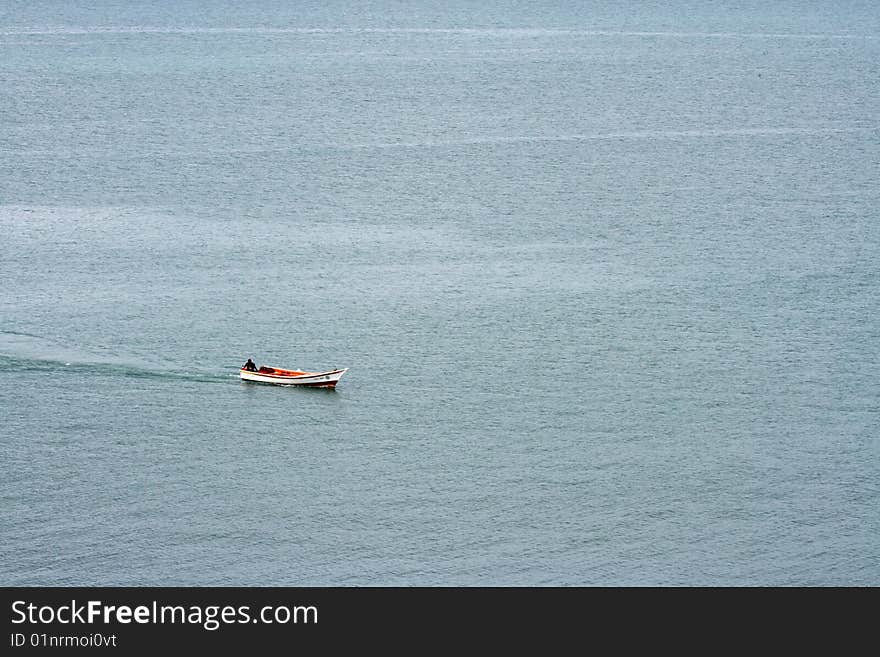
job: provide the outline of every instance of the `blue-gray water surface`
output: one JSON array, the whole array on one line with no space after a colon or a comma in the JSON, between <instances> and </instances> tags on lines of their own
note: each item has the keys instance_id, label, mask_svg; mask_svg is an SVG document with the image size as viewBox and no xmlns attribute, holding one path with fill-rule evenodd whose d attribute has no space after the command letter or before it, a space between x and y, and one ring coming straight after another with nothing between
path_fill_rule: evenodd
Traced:
<instances>
[{"instance_id":1,"label":"blue-gray water surface","mask_svg":"<svg viewBox=\"0 0 880 657\"><path fill-rule=\"evenodd\" d=\"M41 2L0 6L0 580L10 585L880 585L879 401L880 397L880 8L871 2L624 3L602 2L301 3ZM243 384L237 370L249 355L260 364L311 369L350 367L336 392Z\"/></svg>"}]
</instances>

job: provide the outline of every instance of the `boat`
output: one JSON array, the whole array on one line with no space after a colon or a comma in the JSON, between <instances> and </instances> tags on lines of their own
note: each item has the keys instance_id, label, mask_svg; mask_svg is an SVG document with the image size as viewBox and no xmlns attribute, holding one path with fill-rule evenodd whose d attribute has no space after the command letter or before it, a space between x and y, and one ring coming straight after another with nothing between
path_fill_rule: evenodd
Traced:
<instances>
[{"instance_id":1,"label":"boat","mask_svg":"<svg viewBox=\"0 0 880 657\"><path fill-rule=\"evenodd\" d=\"M255 370L240 368L240 379L247 381L279 385L329 388L334 388L342 377L348 370L347 368L318 372L285 369L266 366L262 366Z\"/></svg>"}]
</instances>

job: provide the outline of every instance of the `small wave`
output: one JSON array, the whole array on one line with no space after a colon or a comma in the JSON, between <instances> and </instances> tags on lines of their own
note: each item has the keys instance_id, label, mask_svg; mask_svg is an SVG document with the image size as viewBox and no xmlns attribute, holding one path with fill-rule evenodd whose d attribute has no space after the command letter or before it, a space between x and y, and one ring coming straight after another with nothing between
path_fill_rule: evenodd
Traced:
<instances>
[{"instance_id":1,"label":"small wave","mask_svg":"<svg viewBox=\"0 0 880 657\"><path fill-rule=\"evenodd\" d=\"M25 332L17 331L7 330L5 331L0 331L0 337L5 335L10 336L27 338L36 339L42 339L41 336Z\"/></svg>"},{"instance_id":2,"label":"small wave","mask_svg":"<svg viewBox=\"0 0 880 657\"><path fill-rule=\"evenodd\" d=\"M270 27L264 26L236 27L128 26L53 26L10 28L0 31L0 36L105 35L145 34L220 35L228 34L261 35L291 34L296 35L325 34L368 35L372 34L435 35L451 35L501 37L556 37L563 36L586 37L669 38L680 39L791 39L814 40L872 40L877 36L868 34L749 32L601 30L589 30L554 28L431 28L409 27L367 28L328 27Z\"/></svg>"},{"instance_id":3,"label":"small wave","mask_svg":"<svg viewBox=\"0 0 880 657\"><path fill-rule=\"evenodd\" d=\"M386 142L343 144L329 144L324 147L355 150L407 148L428 148L437 147L517 144L526 143L585 142L594 141L621 140L694 139L704 138L709 139L731 137L768 137L794 135L814 135L871 132L878 128L872 127L833 128L811 127L774 127L715 129L665 130L621 131L587 134L502 136L496 137L478 137L462 139Z\"/></svg>"}]
</instances>

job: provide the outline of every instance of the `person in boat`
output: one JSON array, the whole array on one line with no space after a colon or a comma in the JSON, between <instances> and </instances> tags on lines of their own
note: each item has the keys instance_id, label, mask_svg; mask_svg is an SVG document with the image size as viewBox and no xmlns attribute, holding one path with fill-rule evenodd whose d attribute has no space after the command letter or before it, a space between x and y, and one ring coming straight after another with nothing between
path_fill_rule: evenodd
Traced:
<instances>
[{"instance_id":1,"label":"person in boat","mask_svg":"<svg viewBox=\"0 0 880 657\"><path fill-rule=\"evenodd\" d=\"M247 361L242 368L243 369L249 371L256 371L257 369L256 365L255 364L249 357Z\"/></svg>"}]
</instances>

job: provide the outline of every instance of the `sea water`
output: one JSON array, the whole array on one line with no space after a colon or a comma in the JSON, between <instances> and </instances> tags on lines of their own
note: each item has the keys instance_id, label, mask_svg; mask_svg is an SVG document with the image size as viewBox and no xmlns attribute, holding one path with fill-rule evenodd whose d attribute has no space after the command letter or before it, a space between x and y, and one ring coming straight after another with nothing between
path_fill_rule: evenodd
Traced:
<instances>
[{"instance_id":1,"label":"sea water","mask_svg":"<svg viewBox=\"0 0 880 657\"><path fill-rule=\"evenodd\" d=\"M869 585L880 584L878 353L880 342L880 10L871 2L692 2L308 3L46 2L4 4L0 14L0 583L18 585ZM308 369L351 368L335 392L243 384L237 370L249 356L262 365Z\"/></svg>"}]
</instances>

